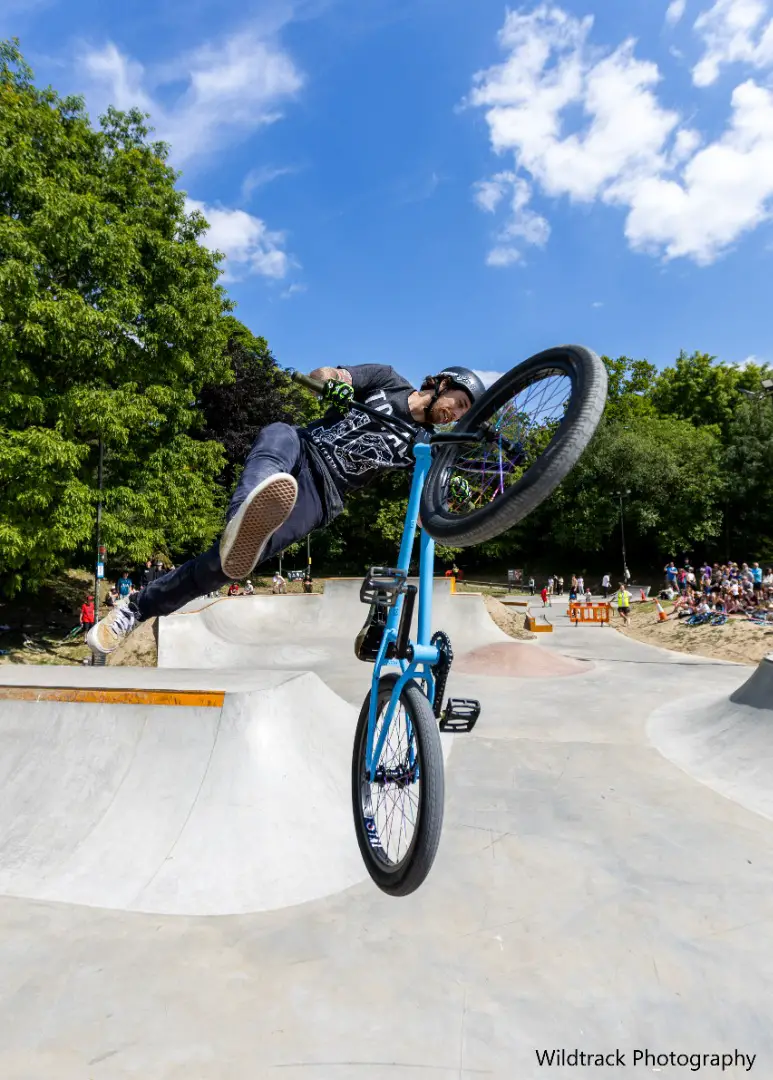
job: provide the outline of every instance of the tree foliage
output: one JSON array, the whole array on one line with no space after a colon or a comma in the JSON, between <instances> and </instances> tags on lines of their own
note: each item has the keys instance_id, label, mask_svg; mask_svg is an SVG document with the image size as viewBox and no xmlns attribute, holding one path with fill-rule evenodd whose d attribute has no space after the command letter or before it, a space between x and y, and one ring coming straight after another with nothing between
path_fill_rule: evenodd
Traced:
<instances>
[{"instance_id":1,"label":"tree foliage","mask_svg":"<svg viewBox=\"0 0 773 1080\"><path fill-rule=\"evenodd\" d=\"M139 559L154 551L208 542L217 528L220 492L213 482L223 467L223 449L217 442L201 443L189 435L198 422L194 399L206 383L228 378L223 315L231 306L218 282L218 259L197 242L207 224L200 215L187 216L162 144L150 141L141 113L109 110L94 130L80 100L37 89L15 42L0 43L0 481L0 575L6 592L13 593L24 582L31 586L93 543L96 465L99 439L106 449L103 538L118 558Z\"/></svg>"},{"instance_id":2,"label":"tree foliage","mask_svg":"<svg viewBox=\"0 0 773 1080\"><path fill-rule=\"evenodd\" d=\"M231 375L230 381L220 380L207 383L198 395L198 404L204 422L200 434L203 439L218 441L225 449L226 463L219 482L228 490L232 489L247 455L260 430L266 425L277 422L292 423L304 422L319 414L321 410L316 397L292 382L287 372L278 366L265 338L255 336L241 323L232 316L227 316L224 321L227 332L225 352Z\"/></svg>"}]
</instances>

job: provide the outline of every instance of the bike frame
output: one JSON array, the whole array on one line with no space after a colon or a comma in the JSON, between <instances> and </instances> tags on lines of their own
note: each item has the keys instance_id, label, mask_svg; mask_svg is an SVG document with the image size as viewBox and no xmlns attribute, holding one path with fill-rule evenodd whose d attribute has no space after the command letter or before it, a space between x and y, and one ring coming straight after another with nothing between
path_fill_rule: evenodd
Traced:
<instances>
[{"instance_id":1,"label":"bike frame","mask_svg":"<svg viewBox=\"0 0 773 1080\"><path fill-rule=\"evenodd\" d=\"M367 775L373 776L373 763L379 761L395 712L401 692L408 681L418 679L425 683L425 692L430 704L434 703L435 684L431 669L439 660L440 650L430 644L432 603L434 576L434 541L422 528L420 538L417 632L416 640L410 639L413 655L411 660L388 660L386 655L389 644L396 641L405 594L399 595L394 606L390 609L375 663L371 687L369 717L365 756ZM432 446L428 443L414 444L413 451L416 460L398 560L397 569L403 570L407 576L414 547L421 495L432 461ZM374 747L379 682L384 668L398 664L402 671L393 688L384 723ZM409 729L410 765L414 763L413 741Z\"/></svg>"}]
</instances>

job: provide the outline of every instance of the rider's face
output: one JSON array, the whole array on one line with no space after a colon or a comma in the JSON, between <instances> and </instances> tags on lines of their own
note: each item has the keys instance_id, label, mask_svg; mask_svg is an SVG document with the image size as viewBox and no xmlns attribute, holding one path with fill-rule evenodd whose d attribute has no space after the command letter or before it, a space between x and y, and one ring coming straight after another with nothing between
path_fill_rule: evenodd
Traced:
<instances>
[{"instance_id":1,"label":"rider's face","mask_svg":"<svg viewBox=\"0 0 773 1080\"><path fill-rule=\"evenodd\" d=\"M430 417L432 424L443 425L458 421L470 409L470 402L465 392L454 388L450 388L442 391L431 410Z\"/></svg>"}]
</instances>

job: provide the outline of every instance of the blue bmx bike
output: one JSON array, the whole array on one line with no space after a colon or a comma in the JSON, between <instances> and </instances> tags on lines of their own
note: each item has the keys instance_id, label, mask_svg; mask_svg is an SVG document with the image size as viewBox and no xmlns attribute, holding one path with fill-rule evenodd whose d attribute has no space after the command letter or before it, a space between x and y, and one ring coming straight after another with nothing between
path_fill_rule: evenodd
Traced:
<instances>
[{"instance_id":1,"label":"blue bmx bike","mask_svg":"<svg viewBox=\"0 0 773 1080\"><path fill-rule=\"evenodd\" d=\"M365 413L404 438L407 430L413 439L414 469L397 566L370 568L359 593L371 611L354 647L358 658L374 664L370 690L363 704L355 732L352 765L352 802L357 839L368 873L379 888L392 896L408 895L421 885L432 867L440 841L444 811L444 771L440 732L471 732L481 712L478 701L450 697L443 706L453 655L448 634L431 630L435 541L461 548L490 540L511 528L547 498L577 463L597 428L606 403L607 372L597 355L581 346L563 346L541 352L500 377L457 424L417 441L413 427L362 404L351 402L350 410ZM420 521L418 585L409 580L409 571ZM295 372L292 378L317 393L324 391L324 384Z\"/></svg>"}]
</instances>

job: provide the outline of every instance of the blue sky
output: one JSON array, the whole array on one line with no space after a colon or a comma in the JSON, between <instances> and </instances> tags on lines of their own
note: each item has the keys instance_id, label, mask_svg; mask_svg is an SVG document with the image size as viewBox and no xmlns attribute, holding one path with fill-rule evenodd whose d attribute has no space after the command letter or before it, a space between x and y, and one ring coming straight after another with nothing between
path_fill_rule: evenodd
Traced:
<instances>
[{"instance_id":1,"label":"blue sky","mask_svg":"<svg viewBox=\"0 0 773 1080\"><path fill-rule=\"evenodd\" d=\"M131 5L89 0L6 0L0 13L0 35L17 36L39 82L84 95L95 117L108 104L145 107L183 174L180 185L212 224L206 242L226 252L227 289L238 304L236 315L269 342L280 363L308 370L320 363L384 362L415 380L449 362L501 372L541 348L569 341L666 365L683 349L709 351L730 362L773 359L770 288L773 259L773 13L771 0L581 0L507 8L497 0L266 0L232 6L205 0L135 0Z\"/></svg>"}]
</instances>

